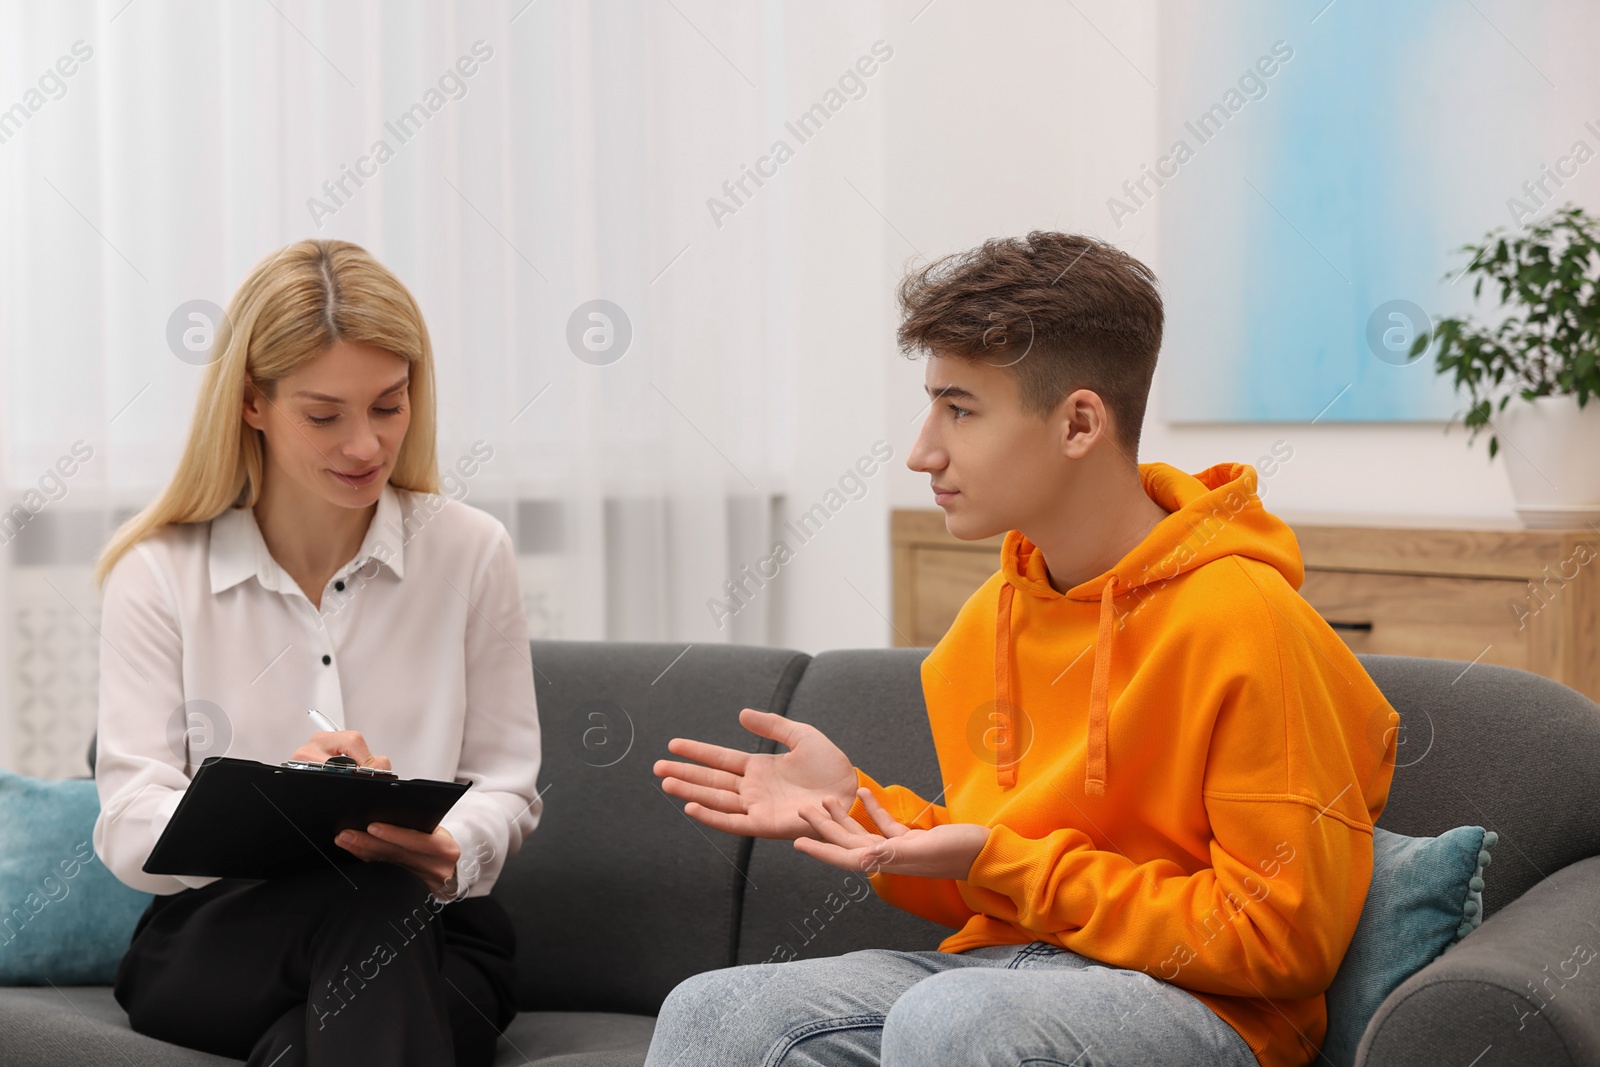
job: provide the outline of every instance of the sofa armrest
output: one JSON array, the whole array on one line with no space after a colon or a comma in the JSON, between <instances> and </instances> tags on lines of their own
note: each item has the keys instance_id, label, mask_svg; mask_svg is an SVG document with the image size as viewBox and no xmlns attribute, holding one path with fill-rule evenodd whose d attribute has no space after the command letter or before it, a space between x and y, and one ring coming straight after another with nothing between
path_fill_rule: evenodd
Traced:
<instances>
[{"instance_id":1,"label":"sofa armrest","mask_svg":"<svg viewBox=\"0 0 1600 1067\"><path fill-rule=\"evenodd\" d=\"M1481 927L1397 988L1381 1005L1364 1034L1356 1055L1357 1067L1394 1067L1418 1063L1575 1065L1600 1062L1600 858L1581 860L1542 880L1484 922ZM1488 892L1494 891L1491 871Z\"/></svg>"}]
</instances>

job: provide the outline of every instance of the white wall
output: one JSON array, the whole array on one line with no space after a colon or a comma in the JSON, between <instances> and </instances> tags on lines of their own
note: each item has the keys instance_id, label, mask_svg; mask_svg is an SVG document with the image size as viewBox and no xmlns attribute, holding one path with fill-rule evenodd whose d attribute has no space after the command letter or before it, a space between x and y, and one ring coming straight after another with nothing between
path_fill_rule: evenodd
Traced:
<instances>
[{"instance_id":1,"label":"white wall","mask_svg":"<svg viewBox=\"0 0 1600 1067\"><path fill-rule=\"evenodd\" d=\"M829 167L852 177L885 217L865 209L848 186L830 201L841 214L825 228L812 226L806 304L816 309L803 325L802 420L801 483L822 487L872 440L883 436L896 450L889 471L798 560L785 596L777 642L809 651L890 644L888 512L895 507L933 508L927 477L904 467L925 403L922 366L896 354L892 287L909 262L968 248L992 236L1024 233L1035 228L1093 233L1120 245L1161 273L1159 199L1112 232L1104 200L1160 153L1156 88L1161 70L1155 2L996 5L937 0L892 6L880 31L896 50L869 102L883 139L881 197L861 183L873 150L867 122L859 122L848 150L832 144L809 160L808 181L827 184ZM1440 423L1169 425L1161 412L1162 373L1158 368L1139 457L1194 471L1224 461L1253 462L1281 438L1293 447L1293 458L1264 483L1269 507L1282 512L1382 513L1515 519L1500 459L1487 460L1486 435L1468 448L1465 429ZM844 275L830 261L875 259L884 270L876 287L835 284ZM846 579L883 613L868 609Z\"/></svg>"}]
</instances>

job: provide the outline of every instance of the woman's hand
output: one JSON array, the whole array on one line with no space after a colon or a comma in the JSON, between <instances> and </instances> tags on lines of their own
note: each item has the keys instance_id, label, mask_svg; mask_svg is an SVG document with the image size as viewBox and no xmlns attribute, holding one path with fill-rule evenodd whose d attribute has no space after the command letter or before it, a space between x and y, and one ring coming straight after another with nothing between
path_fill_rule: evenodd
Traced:
<instances>
[{"instance_id":1,"label":"woman's hand","mask_svg":"<svg viewBox=\"0 0 1600 1067\"><path fill-rule=\"evenodd\" d=\"M835 797L825 798L821 807L806 805L800 811L811 827L814 836L796 838L794 848L843 870L889 873L966 880L973 863L989 838L990 828L978 824L962 823L941 824L930 829L911 829L896 821L866 788L857 791L872 818L883 832L881 837L863 828L849 813L849 809Z\"/></svg>"},{"instance_id":2,"label":"woman's hand","mask_svg":"<svg viewBox=\"0 0 1600 1067\"><path fill-rule=\"evenodd\" d=\"M391 824L374 822L363 830L345 830L335 837L335 843L363 860L392 862L414 872L437 898L448 899L454 896L458 888L455 872L461 850L451 834L441 826L430 834ZM359 731L318 731L289 758L297 760L326 761L330 756L344 754L355 758L359 765L392 771L391 761L385 756L372 754Z\"/></svg>"},{"instance_id":3,"label":"woman's hand","mask_svg":"<svg viewBox=\"0 0 1600 1067\"><path fill-rule=\"evenodd\" d=\"M384 770L393 770L388 757L371 753L360 731L347 730L343 731L320 731L313 734L310 739L292 754L290 760L325 762L330 756L344 754L353 757L359 765Z\"/></svg>"},{"instance_id":4,"label":"woman's hand","mask_svg":"<svg viewBox=\"0 0 1600 1067\"><path fill-rule=\"evenodd\" d=\"M406 868L416 874L436 898L448 901L459 890L454 872L462 850L451 834L441 826L429 833L385 823L368 824L366 831L346 830L336 836L335 843L365 861L387 861Z\"/></svg>"}]
</instances>

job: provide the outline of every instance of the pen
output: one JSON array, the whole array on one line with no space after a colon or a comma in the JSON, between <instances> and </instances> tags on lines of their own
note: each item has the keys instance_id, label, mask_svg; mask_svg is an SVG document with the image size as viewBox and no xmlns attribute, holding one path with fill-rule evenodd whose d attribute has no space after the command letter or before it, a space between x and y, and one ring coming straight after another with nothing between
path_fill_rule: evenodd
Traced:
<instances>
[{"instance_id":1,"label":"pen","mask_svg":"<svg viewBox=\"0 0 1600 1067\"><path fill-rule=\"evenodd\" d=\"M327 717L314 708L308 710L308 714L320 729L327 732L334 732L338 729Z\"/></svg>"}]
</instances>

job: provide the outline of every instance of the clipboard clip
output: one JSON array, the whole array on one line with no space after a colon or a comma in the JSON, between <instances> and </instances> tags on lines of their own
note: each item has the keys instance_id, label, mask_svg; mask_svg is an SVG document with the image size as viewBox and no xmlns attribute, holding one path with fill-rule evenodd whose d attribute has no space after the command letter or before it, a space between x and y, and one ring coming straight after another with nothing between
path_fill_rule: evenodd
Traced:
<instances>
[{"instance_id":1,"label":"clipboard clip","mask_svg":"<svg viewBox=\"0 0 1600 1067\"><path fill-rule=\"evenodd\" d=\"M345 754L336 754L324 762L301 760L291 760L283 762L281 766L296 769L388 779L399 779L398 774L392 771L360 766L353 757Z\"/></svg>"}]
</instances>

